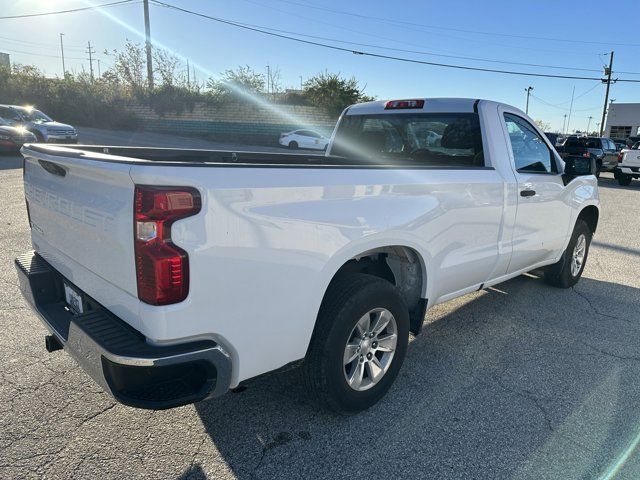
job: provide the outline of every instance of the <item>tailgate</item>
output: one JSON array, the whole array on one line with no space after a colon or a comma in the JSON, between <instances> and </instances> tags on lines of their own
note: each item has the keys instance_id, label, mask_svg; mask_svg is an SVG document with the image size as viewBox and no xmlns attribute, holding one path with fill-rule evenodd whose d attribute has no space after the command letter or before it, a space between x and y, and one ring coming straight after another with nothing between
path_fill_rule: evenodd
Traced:
<instances>
[{"instance_id":1,"label":"tailgate","mask_svg":"<svg viewBox=\"0 0 640 480\"><path fill-rule=\"evenodd\" d=\"M134 185L129 175L130 164L101 160L101 154L92 154L90 159L81 155L64 153L64 149L60 149L60 154L39 152L24 148L25 164L24 177L25 193L28 203L34 248L42 256L74 282L89 277L88 272L135 297L137 292L134 263L133 228L133 207ZM93 282L93 294L99 298L100 282Z\"/></svg>"},{"instance_id":2,"label":"tailgate","mask_svg":"<svg viewBox=\"0 0 640 480\"><path fill-rule=\"evenodd\" d=\"M625 152L621 164L625 166L634 167L640 167L640 150L630 150Z\"/></svg>"}]
</instances>

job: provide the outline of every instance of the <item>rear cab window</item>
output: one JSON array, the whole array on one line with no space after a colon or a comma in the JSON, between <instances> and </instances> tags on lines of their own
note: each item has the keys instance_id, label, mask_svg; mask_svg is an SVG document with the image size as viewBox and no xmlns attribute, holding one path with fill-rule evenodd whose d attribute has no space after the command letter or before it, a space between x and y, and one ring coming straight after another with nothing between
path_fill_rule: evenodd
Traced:
<instances>
[{"instance_id":1,"label":"rear cab window","mask_svg":"<svg viewBox=\"0 0 640 480\"><path fill-rule=\"evenodd\" d=\"M542 137L532 125L526 119L510 113L504 113L504 119L510 140L516 171L523 173L554 174L558 172L558 167L555 160L555 156Z\"/></svg>"},{"instance_id":2,"label":"rear cab window","mask_svg":"<svg viewBox=\"0 0 640 480\"><path fill-rule=\"evenodd\" d=\"M367 158L373 163L398 163L429 167L481 167L485 166L479 116L475 113L411 113L392 114L345 115L338 126L331 151L331 155L349 158Z\"/></svg>"}]
</instances>

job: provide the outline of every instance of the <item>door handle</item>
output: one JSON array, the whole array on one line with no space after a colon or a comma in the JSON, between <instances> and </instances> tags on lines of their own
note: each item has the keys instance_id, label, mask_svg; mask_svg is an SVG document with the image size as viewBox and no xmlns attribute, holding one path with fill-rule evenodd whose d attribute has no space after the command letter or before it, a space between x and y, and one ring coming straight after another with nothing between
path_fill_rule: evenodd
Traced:
<instances>
[{"instance_id":1,"label":"door handle","mask_svg":"<svg viewBox=\"0 0 640 480\"><path fill-rule=\"evenodd\" d=\"M535 190L527 189L520 191L520 195L523 197L528 197L535 196L536 194Z\"/></svg>"}]
</instances>

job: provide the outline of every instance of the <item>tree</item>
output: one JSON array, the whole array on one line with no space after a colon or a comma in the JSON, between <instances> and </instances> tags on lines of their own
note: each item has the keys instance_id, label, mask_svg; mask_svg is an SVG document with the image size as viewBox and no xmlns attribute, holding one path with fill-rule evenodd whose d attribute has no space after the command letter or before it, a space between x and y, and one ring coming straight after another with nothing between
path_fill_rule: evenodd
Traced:
<instances>
[{"instance_id":1,"label":"tree","mask_svg":"<svg viewBox=\"0 0 640 480\"><path fill-rule=\"evenodd\" d=\"M182 63L178 57L165 50L156 47L153 51L153 56L154 68L160 78L162 85L170 87L185 84L183 73L178 73L178 67L180 67Z\"/></svg>"},{"instance_id":2,"label":"tree","mask_svg":"<svg viewBox=\"0 0 640 480\"><path fill-rule=\"evenodd\" d=\"M349 105L360 102L373 100L373 98L364 94L364 88L360 87L358 82L353 76L349 79L341 77L339 73L322 72L312 77L305 82L303 91L305 95L313 105L320 106L332 114L336 115Z\"/></svg>"},{"instance_id":3,"label":"tree","mask_svg":"<svg viewBox=\"0 0 640 480\"><path fill-rule=\"evenodd\" d=\"M115 63L113 69L116 77L133 90L140 90L146 87L146 54L144 48L141 44L132 42L127 39L123 51L113 50L113 54L115 57Z\"/></svg>"},{"instance_id":4,"label":"tree","mask_svg":"<svg viewBox=\"0 0 640 480\"><path fill-rule=\"evenodd\" d=\"M538 119L534 121L536 122L535 123L538 128L544 132L548 132L551 131L551 124L552 123Z\"/></svg>"},{"instance_id":5,"label":"tree","mask_svg":"<svg viewBox=\"0 0 640 480\"><path fill-rule=\"evenodd\" d=\"M215 101L245 100L256 95L262 96L265 91L265 75L255 72L249 65L245 66L240 66L235 70L227 70L221 74L220 79L210 78L207 83L207 95Z\"/></svg>"}]
</instances>

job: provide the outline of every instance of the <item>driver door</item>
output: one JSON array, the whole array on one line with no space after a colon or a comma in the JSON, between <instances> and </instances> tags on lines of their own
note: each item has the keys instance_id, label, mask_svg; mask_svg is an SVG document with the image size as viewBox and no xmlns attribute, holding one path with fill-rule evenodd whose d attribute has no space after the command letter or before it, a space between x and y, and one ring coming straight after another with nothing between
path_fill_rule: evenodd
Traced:
<instances>
[{"instance_id":1,"label":"driver door","mask_svg":"<svg viewBox=\"0 0 640 480\"><path fill-rule=\"evenodd\" d=\"M555 151L550 146L544 134L540 132L526 119L514 112L503 111L502 116L512 168L517 182L517 210L513 236L513 252L507 273L517 272L558 256L564 246L571 214L570 206L565 202L565 188Z\"/></svg>"}]
</instances>

